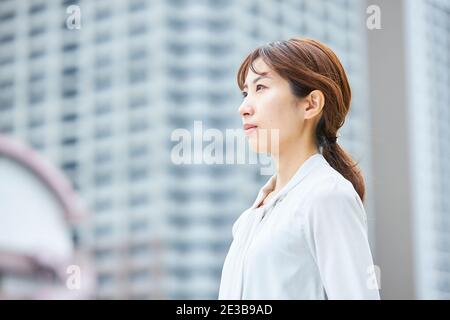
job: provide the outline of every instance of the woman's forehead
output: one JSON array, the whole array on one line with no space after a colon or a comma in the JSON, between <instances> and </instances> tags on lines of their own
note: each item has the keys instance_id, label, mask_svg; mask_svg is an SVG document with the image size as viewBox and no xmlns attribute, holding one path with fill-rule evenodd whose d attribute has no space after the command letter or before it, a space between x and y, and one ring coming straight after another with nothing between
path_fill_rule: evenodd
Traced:
<instances>
[{"instance_id":1,"label":"woman's forehead","mask_svg":"<svg viewBox=\"0 0 450 320\"><path fill-rule=\"evenodd\" d=\"M248 71L246 76L246 80L245 84L249 84L255 81L255 79L259 79L258 80L262 78L275 79L277 75L276 74L261 58L258 58L258 59L254 61L252 65L255 71L254 72L250 66L248 69Z\"/></svg>"},{"instance_id":2,"label":"woman's forehead","mask_svg":"<svg viewBox=\"0 0 450 320\"><path fill-rule=\"evenodd\" d=\"M259 57L252 62L253 67L258 74L264 74L271 73L272 70L270 68L266 63L261 57ZM250 72L254 75L255 74L252 69L253 68L249 68L249 74Z\"/></svg>"}]
</instances>

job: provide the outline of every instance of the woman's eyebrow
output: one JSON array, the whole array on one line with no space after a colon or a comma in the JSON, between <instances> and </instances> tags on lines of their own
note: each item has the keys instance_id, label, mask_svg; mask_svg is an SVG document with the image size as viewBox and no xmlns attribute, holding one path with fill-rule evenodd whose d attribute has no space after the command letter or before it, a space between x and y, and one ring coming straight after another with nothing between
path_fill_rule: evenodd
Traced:
<instances>
[{"instance_id":1,"label":"woman's eyebrow","mask_svg":"<svg viewBox=\"0 0 450 320\"><path fill-rule=\"evenodd\" d=\"M253 84L260 80L264 78L270 78L270 77L266 71L265 73L263 73L259 76L255 78L252 82ZM248 87L247 84L244 84L243 88L247 88Z\"/></svg>"}]
</instances>

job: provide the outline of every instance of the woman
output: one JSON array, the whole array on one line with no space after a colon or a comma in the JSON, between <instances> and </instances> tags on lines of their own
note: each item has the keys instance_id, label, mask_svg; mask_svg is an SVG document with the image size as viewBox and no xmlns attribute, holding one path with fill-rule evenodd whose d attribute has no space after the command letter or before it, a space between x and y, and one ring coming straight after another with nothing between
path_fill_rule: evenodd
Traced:
<instances>
[{"instance_id":1,"label":"woman","mask_svg":"<svg viewBox=\"0 0 450 320\"><path fill-rule=\"evenodd\" d=\"M343 124L350 107L351 91L345 72L337 56L324 44L312 39L295 38L285 41L272 42L256 49L248 55L239 69L237 77L238 84L243 93L243 101L239 109L251 148L257 152L268 152L275 159L277 171L261 189L252 206L241 214L232 227L233 240L223 267L219 295L219 299L379 299L372 257L367 237L367 222L363 204L365 188L362 175L351 158L337 143L337 131Z\"/></svg>"}]
</instances>

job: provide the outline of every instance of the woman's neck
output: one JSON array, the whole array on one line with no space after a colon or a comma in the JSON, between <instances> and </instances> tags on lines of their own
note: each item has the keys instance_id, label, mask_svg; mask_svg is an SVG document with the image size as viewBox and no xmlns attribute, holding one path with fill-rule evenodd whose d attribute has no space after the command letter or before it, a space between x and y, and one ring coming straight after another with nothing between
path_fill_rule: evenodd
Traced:
<instances>
[{"instance_id":1,"label":"woman's neck","mask_svg":"<svg viewBox=\"0 0 450 320\"><path fill-rule=\"evenodd\" d=\"M292 145L288 147L283 148L278 154L275 158L277 171L276 174L276 181L273 193L276 193L282 189L289 181L305 161L314 154L319 153L319 151L314 143L305 144L299 144L297 145Z\"/></svg>"}]
</instances>

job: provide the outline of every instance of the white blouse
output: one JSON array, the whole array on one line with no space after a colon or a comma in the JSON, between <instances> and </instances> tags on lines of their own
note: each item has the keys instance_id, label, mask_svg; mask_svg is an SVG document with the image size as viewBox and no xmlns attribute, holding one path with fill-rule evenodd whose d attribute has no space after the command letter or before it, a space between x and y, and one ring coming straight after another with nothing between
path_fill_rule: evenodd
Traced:
<instances>
[{"instance_id":1,"label":"white blouse","mask_svg":"<svg viewBox=\"0 0 450 320\"><path fill-rule=\"evenodd\" d=\"M373 261L367 237L367 225L366 214L360 198L350 182L328 164L322 154L316 153L307 159L283 188L263 205L258 207L269 192L274 189L276 176L272 176L259 192L253 205L241 214L232 227L233 240L223 266L219 295L219 299L380 299L376 281L374 286L372 280Z\"/></svg>"}]
</instances>

